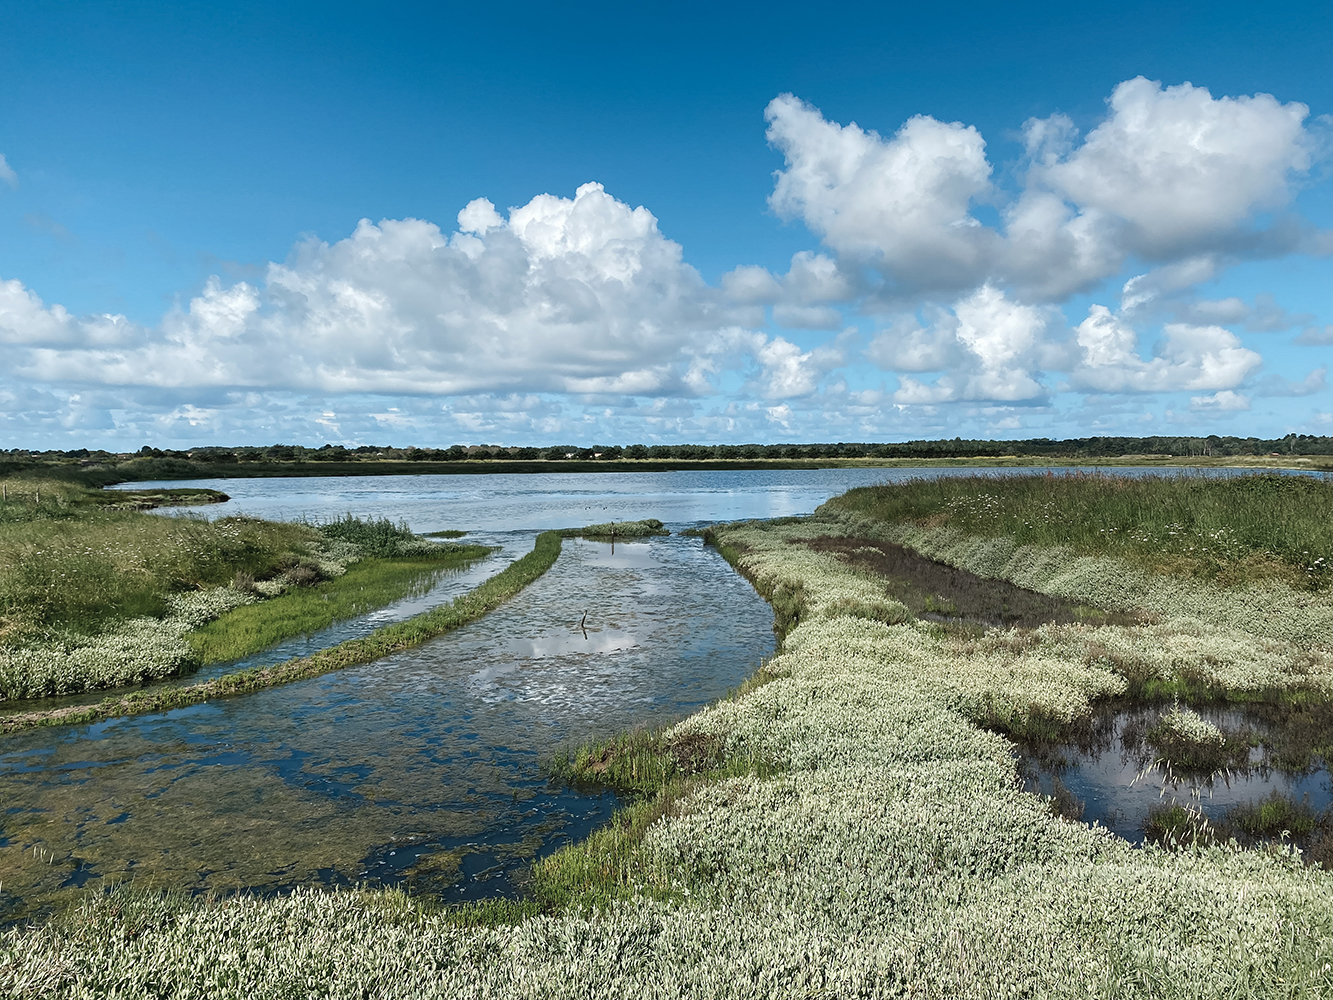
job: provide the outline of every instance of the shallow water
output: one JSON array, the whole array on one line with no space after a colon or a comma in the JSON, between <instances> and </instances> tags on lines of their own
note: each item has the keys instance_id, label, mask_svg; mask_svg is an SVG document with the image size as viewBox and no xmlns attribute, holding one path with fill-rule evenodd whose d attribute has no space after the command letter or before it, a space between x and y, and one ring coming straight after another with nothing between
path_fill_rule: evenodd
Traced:
<instances>
[{"instance_id":1,"label":"shallow water","mask_svg":"<svg viewBox=\"0 0 1333 1000\"><path fill-rule=\"evenodd\" d=\"M629 544L566 540L561 558L547 574L488 617L408 652L301 683L163 714L16 734L0 745L0 797L5 809L0 847L0 898L10 919L39 909L77 886L130 875L197 890L242 887L274 891L305 882L390 884L411 877L449 899L514 891L507 878L532 860L608 818L615 799L546 786L539 762L560 746L686 715L744 680L773 649L770 612L749 585L698 539L676 536Z\"/></svg>"},{"instance_id":2,"label":"shallow water","mask_svg":"<svg viewBox=\"0 0 1333 1000\"><path fill-rule=\"evenodd\" d=\"M1081 820L1103 826L1134 844L1142 844L1146 840L1145 825L1151 810L1175 803L1203 813L1214 826L1223 822L1229 809L1267 799L1274 791L1304 801L1317 813L1333 806L1333 781L1325 764L1303 773L1291 773L1273 766L1263 746L1251 749L1249 765L1208 775L1167 768L1156 762L1156 755L1138 738L1169 706L1106 709L1082 738L1054 747L1020 747L1020 755L1026 790L1046 795L1053 794L1056 779L1081 803ZM1240 710L1205 706L1195 709L1199 715L1225 731L1251 730L1263 736L1268 732L1268 724L1256 714Z\"/></svg>"}]
</instances>

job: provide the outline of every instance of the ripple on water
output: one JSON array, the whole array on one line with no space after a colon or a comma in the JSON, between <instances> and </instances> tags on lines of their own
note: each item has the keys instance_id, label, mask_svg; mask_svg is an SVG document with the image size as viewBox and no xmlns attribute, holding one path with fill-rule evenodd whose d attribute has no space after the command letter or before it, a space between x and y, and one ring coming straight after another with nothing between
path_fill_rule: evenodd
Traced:
<instances>
[{"instance_id":1,"label":"ripple on water","mask_svg":"<svg viewBox=\"0 0 1333 1000\"><path fill-rule=\"evenodd\" d=\"M738 684L773 650L770 610L749 585L697 539L673 536L615 545L572 538L549 573L491 615L414 650L293 685L157 715L15 734L0 749L0 797L7 806L0 828L0 907L8 920L34 913L101 881L135 876L196 891L245 888L274 893L301 884L405 883L453 900L513 892L512 874L609 817L615 797L546 786L539 762L561 746L685 716Z\"/></svg>"}]
</instances>

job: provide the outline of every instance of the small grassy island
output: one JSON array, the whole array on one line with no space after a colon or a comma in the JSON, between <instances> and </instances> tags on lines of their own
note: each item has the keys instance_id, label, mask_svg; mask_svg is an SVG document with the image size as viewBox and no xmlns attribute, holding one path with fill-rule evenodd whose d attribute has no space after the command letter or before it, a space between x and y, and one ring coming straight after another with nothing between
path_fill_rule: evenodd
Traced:
<instances>
[{"instance_id":1,"label":"small grassy island","mask_svg":"<svg viewBox=\"0 0 1333 1000\"><path fill-rule=\"evenodd\" d=\"M1272 766L1313 768L1333 756L1333 576L1333 486L1308 477L1261 475L1230 479L1070 477L944 479L852 490L805 518L709 528L708 540L772 602L780 652L732 696L662 731L637 732L568 753L550 766L568 781L616 786L632 800L607 827L535 864L526 898L446 907L398 892L300 890L285 898L194 898L129 887L93 896L54 921L0 936L0 994L17 997L139 996L518 997L1312 997L1333 995L1333 877L1327 817L1277 797L1234 812L1225 831L1181 815L1159 815L1160 836L1139 849L1097 827L1068 819L1061 798L1024 792L1014 744L1057 745L1110 703L1160 705L1140 741L1157 760L1183 767L1245 766L1234 735L1195 712L1214 705L1251 705L1276 717Z\"/></svg>"}]
</instances>

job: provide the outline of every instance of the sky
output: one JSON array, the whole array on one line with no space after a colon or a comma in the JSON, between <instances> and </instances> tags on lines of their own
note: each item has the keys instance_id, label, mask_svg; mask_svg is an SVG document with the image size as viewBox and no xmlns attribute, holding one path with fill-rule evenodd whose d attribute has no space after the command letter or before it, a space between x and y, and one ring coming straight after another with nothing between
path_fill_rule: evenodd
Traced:
<instances>
[{"instance_id":1,"label":"sky","mask_svg":"<svg viewBox=\"0 0 1333 1000\"><path fill-rule=\"evenodd\" d=\"M130 449L279 443L402 446L891 441L925 438L1333 434L1333 72L1333 9L1327 4L633 4L18 3L0 5L0 448Z\"/></svg>"}]
</instances>

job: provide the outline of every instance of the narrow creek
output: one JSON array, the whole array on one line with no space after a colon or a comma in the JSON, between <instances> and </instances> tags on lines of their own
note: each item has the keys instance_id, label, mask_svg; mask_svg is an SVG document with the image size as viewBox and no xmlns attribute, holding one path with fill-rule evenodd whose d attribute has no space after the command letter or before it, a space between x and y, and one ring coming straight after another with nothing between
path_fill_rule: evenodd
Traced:
<instances>
[{"instance_id":1,"label":"narrow creek","mask_svg":"<svg viewBox=\"0 0 1333 1000\"><path fill-rule=\"evenodd\" d=\"M539 762L559 746L682 717L740 683L773 649L770 611L748 584L698 539L676 535L629 544L566 539L561 557L547 574L488 617L408 652L301 683L163 714L14 734L0 746L0 908L7 921L37 915L84 886L129 877L196 891L238 888L275 892L300 884L411 884L451 900L512 893L511 877L532 861L608 819L615 798L547 785Z\"/></svg>"}]
</instances>

